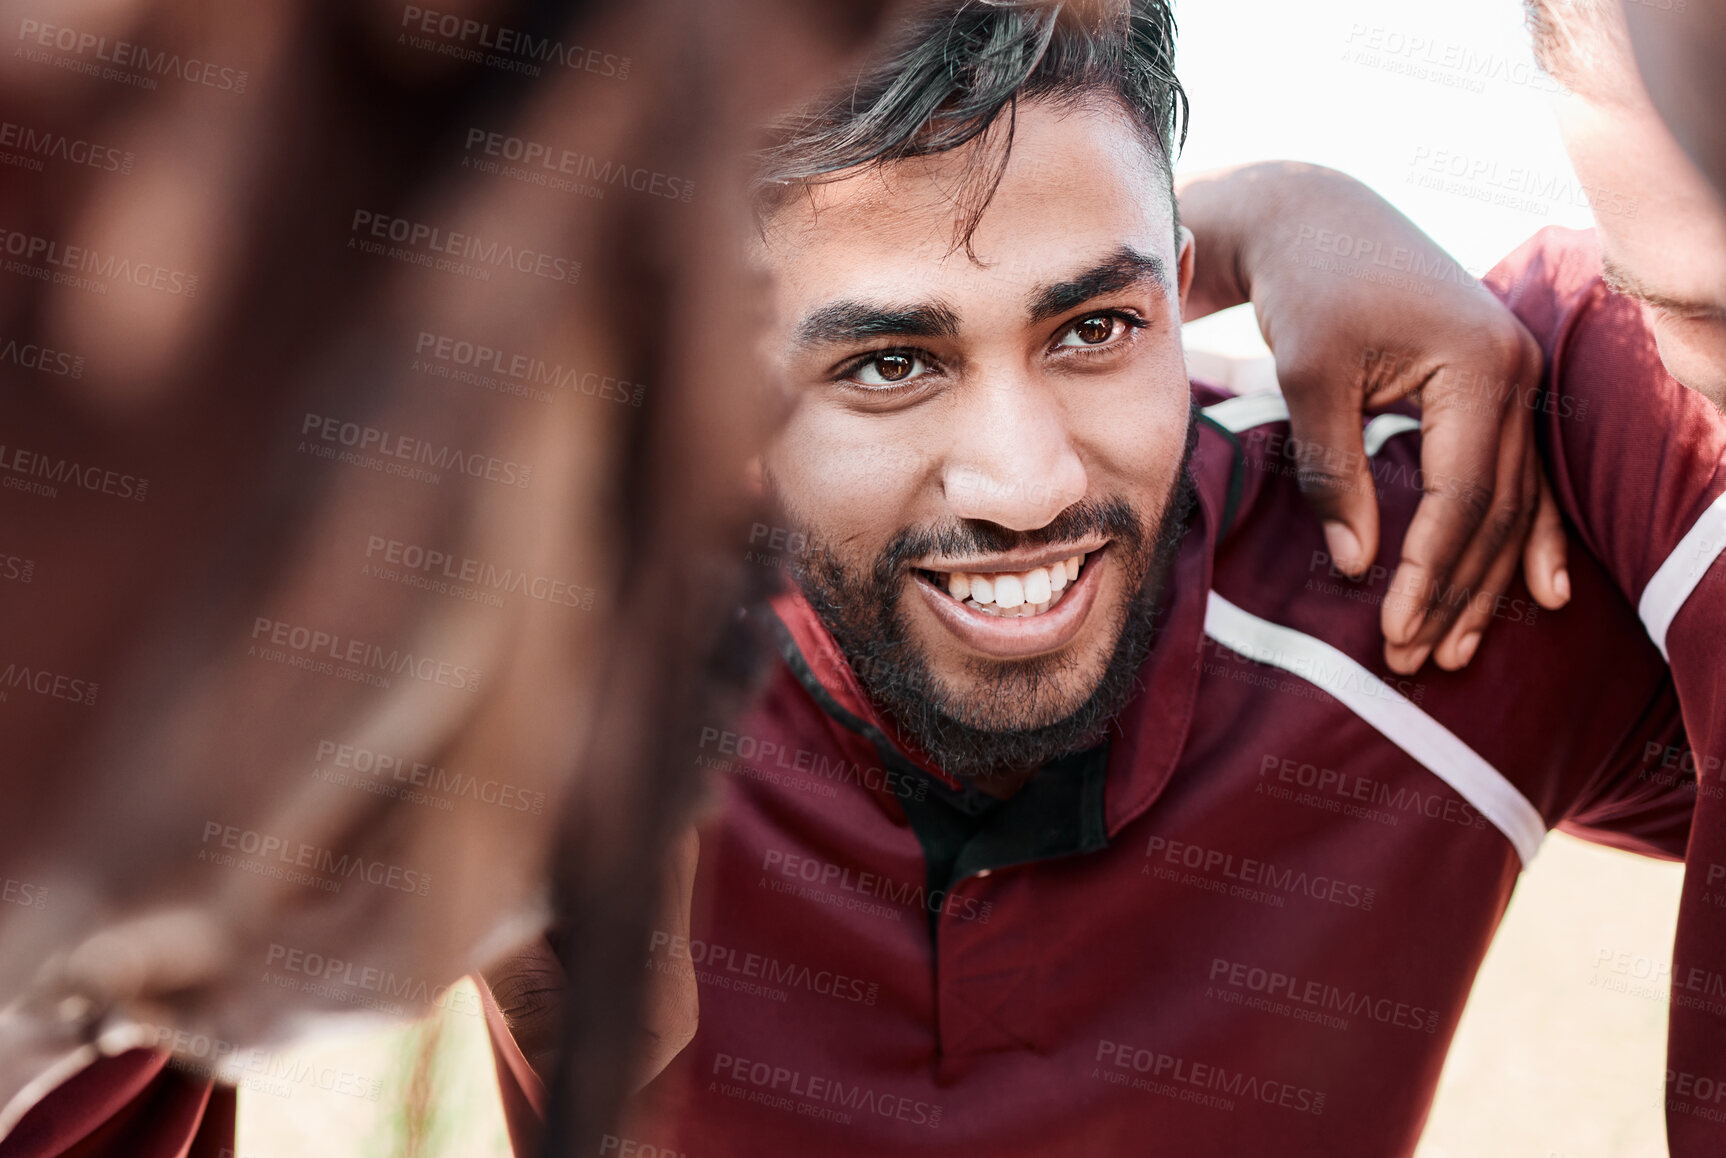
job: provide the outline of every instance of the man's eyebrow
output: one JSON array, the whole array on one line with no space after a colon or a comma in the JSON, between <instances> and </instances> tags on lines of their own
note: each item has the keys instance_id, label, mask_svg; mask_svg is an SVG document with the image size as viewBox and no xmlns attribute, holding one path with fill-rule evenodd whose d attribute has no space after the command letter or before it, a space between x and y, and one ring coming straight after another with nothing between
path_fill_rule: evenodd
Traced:
<instances>
[{"instance_id":1,"label":"man's eyebrow","mask_svg":"<svg viewBox=\"0 0 1726 1158\"><path fill-rule=\"evenodd\" d=\"M1650 288L1631 272L1618 265L1609 257L1602 257L1603 280L1613 292L1639 301L1651 307L1686 317L1712 317L1726 315L1726 311L1714 303L1681 299Z\"/></svg>"},{"instance_id":2,"label":"man's eyebrow","mask_svg":"<svg viewBox=\"0 0 1726 1158\"><path fill-rule=\"evenodd\" d=\"M885 336L902 337L955 337L959 331L959 318L951 308L938 302L898 306L843 299L814 310L797 325L794 335L796 345L805 348L823 345L847 344Z\"/></svg>"},{"instance_id":3,"label":"man's eyebrow","mask_svg":"<svg viewBox=\"0 0 1726 1158\"><path fill-rule=\"evenodd\" d=\"M1167 268L1157 255L1143 253L1129 246L1123 246L1098 263L1066 280L1035 289L1028 298L1027 312L1032 322L1048 321L1101 295L1116 292L1149 281L1154 281L1166 289L1172 289Z\"/></svg>"}]
</instances>

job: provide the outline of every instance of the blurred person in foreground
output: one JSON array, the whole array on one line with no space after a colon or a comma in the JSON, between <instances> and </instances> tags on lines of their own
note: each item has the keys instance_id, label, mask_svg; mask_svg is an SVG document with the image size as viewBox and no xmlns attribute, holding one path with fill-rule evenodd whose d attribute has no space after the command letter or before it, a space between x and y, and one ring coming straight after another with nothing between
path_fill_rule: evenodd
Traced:
<instances>
[{"instance_id":1,"label":"blurred person in foreground","mask_svg":"<svg viewBox=\"0 0 1726 1158\"><path fill-rule=\"evenodd\" d=\"M1382 486L1386 532L1362 584L1345 579L1303 503L1280 397L1230 398L1186 377L1178 324L1205 256L1177 221L1169 164L1182 109L1167 8L1142 2L1094 7L935 5L898 30L894 48L833 99L792 120L764 160L759 258L775 284L767 358L797 403L758 467L791 548L772 562L795 580L752 615L780 655L764 698L739 720L702 729L702 764L727 771L723 814L703 834L691 929L652 932L647 972L701 985L700 1030L633 1106L612 1149L749 1154L1133 1152L1149 1139L1185 1153L1386 1154L1413 1150L1462 1004L1518 873L1551 826L1657 856L1682 854L1695 786L1680 775L1650 779L1648 757L1682 742L1666 665L1602 566L1572 543L1567 610L1549 615L1520 582L1488 609L1510 641L1465 657L1465 670L1403 678L1380 657L1379 612L1422 493L1417 419L1387 413L1361 431L1366 475ZM1632 414L1586 425L1556 416L1623 409L1622 381L1581 375L1551 410L1529 404L1515 376L1468 383L1480 405L1508 406L1545 432L1551 453L1625 475L1627 495L1650 483L1628 469L1644 427ZM1648 530L1596 495L1574 534L1609 548ZM1534 490L1536 464L1511 448L1497 464ZM1389 214L1380 221L1428 258L1431 243ZM1495 496L1490 523L1508 535L1518 506ZM1466 559L1481 575L1499 567L1496 543Z\"/></svg>"},{"instance_id":2,"label":"blurred person in foreground","mask_svg":"<svg viewBox=\"0 0 1726 1158\"><path fill-rule=\"evenodd\" d=\"M120 0L0 5L0 249L0 916L0 1154L136 1157L231 1149L236 1081L325 1082L283 1047L326 1020L425 1015L458 978L499 958L557 914L575 953L559 1130L597 1138L639 1053L635 970L671 834L688 821L698 785L678 744L748 677L718 644L743 577L725 548L748 504L735 481L776 406L731 349L749 321L742 269L727 243L748 221L736 171L751 129L867 37L881 4L779 2L309 4Z\"/></svg>"}]
</instances>

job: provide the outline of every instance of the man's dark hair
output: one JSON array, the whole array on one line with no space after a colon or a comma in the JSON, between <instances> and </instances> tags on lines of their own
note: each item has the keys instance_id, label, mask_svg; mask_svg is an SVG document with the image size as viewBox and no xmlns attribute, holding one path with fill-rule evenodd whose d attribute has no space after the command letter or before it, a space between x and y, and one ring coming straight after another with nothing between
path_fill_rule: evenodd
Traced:
<instances>
[{"instance_id":1,"label":"man's dark hair","mask_svg":"<svg viewBox=\"0 0 1726 1158\"><path fill-rule=\"evenodd\" d=\"M1172 180L1172 153L1185 138L1189 102L1174 73L1175 23L1169 0L937 0L917 6L889 41L886 53L841 89L795 113L777 127L772 145L761 154L757 188L757 207L768 216L794 192L867 166L953 151L981 137L999 137L998 147L979 149L973 176L961 194L967 209L959 242L966 247L1002 176L1010 149L1018 101L1042 98L1076 106L1100 94L1115 97L1132 117Z\"/></svg>"}]
</instances>

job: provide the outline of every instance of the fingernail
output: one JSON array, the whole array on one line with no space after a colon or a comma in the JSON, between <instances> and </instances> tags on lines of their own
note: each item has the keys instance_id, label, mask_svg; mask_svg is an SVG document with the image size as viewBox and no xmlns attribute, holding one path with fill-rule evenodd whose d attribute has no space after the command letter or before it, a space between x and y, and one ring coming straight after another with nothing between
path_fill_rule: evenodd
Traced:
<instances>
[{"instance_id":1,"label":"fingernail","mask_svg":"<svg viewBox=\"0 0 1726 1158\"><path fill-rule=\"evenodd\" d=\"M1386 661L1391 670L1400 675L1411 675L1415 674L1431 652L1431 645L1426 645L1404 653L1399 646L1393 645L1387 649Z\"/></svg>"},{"instance_id":2,"label":"fingernail","mask_svg":"<svg viewBox=\"0 0 1726 1158\"><path fill-rule=\"evenodd\" d=\"M1553 587L1555 592L1562 601L1567 602L1571 599L1571 586L1567 569L1559 569L1553 579Z\"/></svg>"},{"instance_id":3,"label":"fingernail","mask_svg":"<svg viewBox=\"0 0 1726 1158\"><path fill-rule=\"evenodd\" d=\"M1465 667L1470 663L1481 640L1481 632L1475 631L1468 634L1460 641L1457 650L1459 667Z\"/></svg>"},{"instance_id":4,"label":"fingernail","mask_svg":"<svg viewBox=\"0 0 1726 1158\"><path fill-rule=\"evenodd\" d=\"M1325 521L1324 528L1328 548L1333 561L1340 570L1351 575L1358 573L1364 565L1361 555L1361 547L1358 539L1345 523L1334 521Z\"/></svg>"},{"instance_id":5,"label":"fingernail","mask_svg":"<svg viewBox=\"0 0 1726 1158\"><path fill-rule=\"evenodd\" d=\"M1404 646L1417 632L1421 621L1418 616L1406 614L1385 628L1386 640L1396 646Z\"/></svg>"}]
</instances>

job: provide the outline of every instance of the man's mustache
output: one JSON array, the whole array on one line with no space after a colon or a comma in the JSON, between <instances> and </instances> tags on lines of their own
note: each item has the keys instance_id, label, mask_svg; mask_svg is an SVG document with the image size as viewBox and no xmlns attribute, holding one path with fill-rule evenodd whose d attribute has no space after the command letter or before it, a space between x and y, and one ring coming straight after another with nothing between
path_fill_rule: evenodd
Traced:
<instances>
[{"instance_id":1,"label":"man's mustache","mask_svg":"<svg viewBox=\"0 0 1726 1158\"><path fill-rule=\"evenodd\" d=\"M1133 506L1117 496L1106 500L1085 499L1066 507L1044 527L1019 532L984 520L958 520L930 527L907 528L897 533L874 564L874 582L884 587L891 585L911 561L935 555L954 560L1020 549L1065 545L1102 536L1136 547L1144 536L1144 522Z\"/></svg>"}]
</instances>

